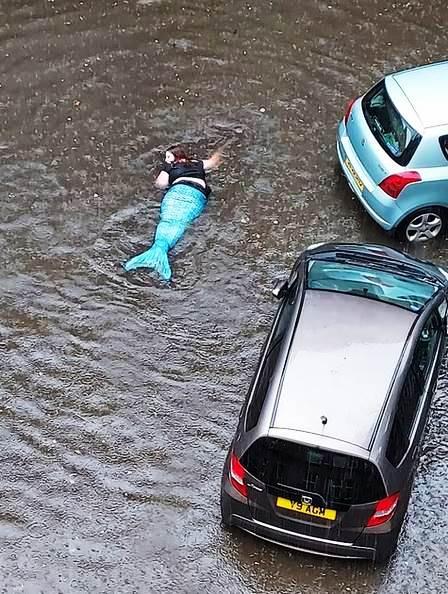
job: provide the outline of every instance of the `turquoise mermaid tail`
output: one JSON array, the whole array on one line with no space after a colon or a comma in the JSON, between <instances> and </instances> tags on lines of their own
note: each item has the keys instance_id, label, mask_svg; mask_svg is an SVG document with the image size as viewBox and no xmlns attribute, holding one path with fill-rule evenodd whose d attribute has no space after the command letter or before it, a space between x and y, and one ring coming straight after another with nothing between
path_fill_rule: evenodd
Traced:
<instances>
[{"instance_id":1,"label":"turquoise mermaid tail","mask_svg":"<svg viewBox=\"0 0 448 594\"><path fill-rule=\"evenodd\" d=\"M180 239L191 222L200 215L206 204L206 197L200 190L186 184L178 183L171 187L166 193L161 203L160 216L160 221L157 227L153 244L148 250L130 259L123 267L128 271L141 267L153 268L163 279L169 280L172 274L168 258L168 252Z\"/></svg>"},{"instance_id":2,"label":"turquoise mermaid tail","mask_svg":"<svg viewBox=\"0 0 448 594\"><path fill-rule=\"evenodd\" d=\"M130 259L124 266L125 270L128 271L141 267L153 268L163 279L168 280L170 279L172 274L168 259L168 247L164 244L160 244L155 241L151 247L151 248L140 254Z\"/></svg>"}]
</instances>

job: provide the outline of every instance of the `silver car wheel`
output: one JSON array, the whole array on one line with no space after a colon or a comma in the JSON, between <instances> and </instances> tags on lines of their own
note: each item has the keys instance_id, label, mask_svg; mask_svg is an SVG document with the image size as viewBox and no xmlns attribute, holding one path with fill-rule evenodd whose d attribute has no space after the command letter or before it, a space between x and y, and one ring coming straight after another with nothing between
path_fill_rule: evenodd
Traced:
<instances>
[{"instance_id":1,"label":"silver car wheel","mask_svg":"<svg viewBox=\"0 0 448 594\"><path fill-rule=\"evenodd\" d=\"M409 222L406 228L406 237L409 242L423 242L434 238L438 236L443 226L443 222L441 218L438 214L429 212L418 215Z\"/></svg>"}]
</instances>

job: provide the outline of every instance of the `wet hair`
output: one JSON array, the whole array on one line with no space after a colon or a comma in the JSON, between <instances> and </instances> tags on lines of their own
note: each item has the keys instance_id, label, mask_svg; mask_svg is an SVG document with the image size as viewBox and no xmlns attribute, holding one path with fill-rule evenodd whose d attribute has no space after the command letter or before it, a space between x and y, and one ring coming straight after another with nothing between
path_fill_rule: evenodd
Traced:
<instances>
[{"instance_id":1,"label":"wet hair","mask_svg":"<svg viewBox=\"0 0 448 594\"><path fill-rule=\"evenodd\" d=\"M167 149L167 151L171 152L174 156L175 158L175 162L182 161L184 160L190 163L191 159L184 148L178 144Z\"/></svg>"}]
</instances>

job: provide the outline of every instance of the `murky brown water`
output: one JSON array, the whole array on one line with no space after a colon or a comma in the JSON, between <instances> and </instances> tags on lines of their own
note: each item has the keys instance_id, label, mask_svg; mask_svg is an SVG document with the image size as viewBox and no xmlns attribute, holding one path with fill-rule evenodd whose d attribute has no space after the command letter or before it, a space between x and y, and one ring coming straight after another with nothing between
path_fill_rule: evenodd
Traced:
<instances>
[{"instance_id":1,"label":"murky brown water","mask_svg":"<svg viewBox=\"0 0 448 594\"><path fill-rule=\"evenodd\" d=\"M219 521L219 484L222 465L253 366L275 308L269 294L273 279L286 272L303 246L318 240L344 239L392 242L364 214L335 172L335 126L347 102L387 71L445 57L446 48L446 1L331 0L221 1L132 0L71 2L67 0L0 0L0 431L2 447L0 489L0 590L7 593L149 593L156 592L234 594L445 593L447 522L444 502L447 491L447 379L442 378L405 528L396 557L382 571L362 563L342 562L289 553L241 534L222 531ZM199 154L229 139L226 164L212 180L215 193L205 213L175 249L171 289L142 272L126 279L118 265L149 242L157 220L160 196L150 187L162 148L176 141L186 142ZM419 254L448 264L447 241L419 249Z\"/></svg>"}]
</instances>

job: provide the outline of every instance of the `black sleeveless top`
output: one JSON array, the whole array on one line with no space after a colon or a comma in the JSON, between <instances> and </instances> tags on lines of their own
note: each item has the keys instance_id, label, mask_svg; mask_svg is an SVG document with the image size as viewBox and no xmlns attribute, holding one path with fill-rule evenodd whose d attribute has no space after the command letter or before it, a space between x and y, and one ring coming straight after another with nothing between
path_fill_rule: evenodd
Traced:
<instances>
[{"instance_id":1,"label":"black sleeveless top","mask_svg":"<svg viewBox=\"0 0 448 594\"><path fill-rule=\"evenodd\" d=\"M204 168L203 161L199 160L193 160L185 163L180 162L171 164L172 163L164 163L163 170L169 174L169 183L170 187L179 177L187 177L198 178L206 182L206 176Z\"/></svg>"}]
</instances>

